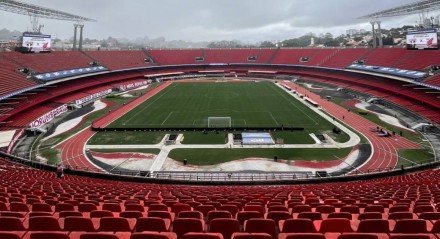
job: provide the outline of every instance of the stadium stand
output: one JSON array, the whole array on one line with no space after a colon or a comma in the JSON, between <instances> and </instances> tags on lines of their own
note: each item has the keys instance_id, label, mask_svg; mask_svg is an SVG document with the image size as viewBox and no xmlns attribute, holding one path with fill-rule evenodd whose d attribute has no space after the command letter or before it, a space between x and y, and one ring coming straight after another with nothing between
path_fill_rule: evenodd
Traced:
<instances>
[{"instance_id":1,"label":"stadium stand","mask_svg":"<svg viewBox=\"0 0 440 239\"><path fill-rule=\"evenodd\" d=\"M353 48L304 48L300 49L213 49L122 51L55 52L43 54L25 54L14 52L0 52L0 63L5 67L1 68L2 79L0 92L4 95L29 87L37 86L38 82L27 78L17 70L21 68L28 68L34 71L43 72L48 72L88 66L92 61L96 61L112 70L120 70L124 69L148 66L152 64L144 61L147 57L155 58L155 63L160 65L226 63L261 63L288 64L343 68L354 61L364 59L366 64L396 67L421 70L438 62L438 56L437 51L411 51L401 48L383 48L379 49ZM344 72L330 74L318 69L313 69L313 75L310 69L302 70L298 73L347 88L365 92L402 106L434 121L439 122L437 111L440 107L435 94L427 94L428 89L424 89L394 80L383 81L369 76L354 76ZM86 83L78 80L30 91L20 95L20 99L6 99L1 110L0 122L11 121L8 119L32 106L29 102L37 104L48 101L58 103L64 103L75 98L75 95L66 95L64 100L63 95L67 93L76 93L78 97L83 96L89 92L96 92L92 87L101 87L106 82L118 81L123 79L130 80L135 73L127 73L128 75L119 77L115 80L112 75L106 79L97 77L88 79ZM423 82L439 86L438 76L433 76ZM268 67L256 67L255 70L267 71L272 69ZM247 72L245 68L240 68L237 74L242 75ZM194 61L196 57L203 57L204 63ZM307 58L307 61L301 61L301 58ZM12 79L15 84L8 84ZM136 76L142 76L141 72ZM87 88L87 92L82 91Z\"/></svg>"},{"instance_id":2,"label":"stadium stand","mask_svg":"<svg viewBox=\"0 0 440 239\"><path fill-rule=\"evenodd\" d=\"M82 68L90 66L90 59L80 52L76 51L55 51L50 53L32 54L26 54L15 52L8 52L2 53L4 57L12 60L22 65L27 67L33 71L40 73L52 72L60 70L65 70L69 69Z\"/></svg>"},{"instance_id":3,"label":"stadium stand","mask_svg":"<svg viewBox=\"0 0 440 239\"><path fill-rule=\"evenodd\" d=\"M254 238L262 236L266 238L406 238L438 238L440 231L440 216L439 212L440 190L437 183L440 178L440 171L433 170L363 181L302 185L278 186L212 186L208 187L177 185L163 185L106 180L89 177L69 175L57 180L53 172L31 168L4 158L0 158L0 238L83 238L92 235L97 238L177 238L235 238L239 237ZM205 206L214 204L223 206L240 204L243 208L234 216L228 215L210 220L196 209L208 211L207 215L219 212L219 208ZM270 212L283 212L288 216L277 221L269 217ZM172 216L165 219L158 217L153 213L157 208ZM249 212L258 213L258 217L239 217ZM254 209L257 204L265 216L255 211L244 211ZM305 218L305 211L318 216L313 218ZM190 203L200 205L192 208ZM366 215L377 215L376 219ZM187 210L176 214L175 211Z\"/></svg>"},{"instance_id":4,"label":"stadium stand","mask_svg":"<svg viewBox=\"0 0 440 239\"><path fill-rule=\"evenodd\" d=\"M96 60L99 64L104 66L112 70L128 69L132 68L145 67L150 64L144 60L149 57L143 51L137 50L131 51L88 51L83 53Z\"/></svg>"},{"instance_id":5,"label":"stadium stand","mask_svg":"<svg viewBox=\"0 0 440 239\"><path fill-rule=\"evenodd\" d=\"M25 68L24 67L8 59L6 59L4 54L0 54L0 66L1 64L0 71L0 95L8 94L9 93L29 87L35 86L36 82L26 79L24 74L19 73L19 69ZM15 84L11 84L12 81Z\"/></svg>"},{"instance_id":6,"label":"stadium stand","mask_svg":"<svg viewBox=\"0 0 440 239\"><path fill-rule=\"evenodd\" d=\"M135 73L123 73L110 76L101 77L99 76L94 77L82 82L76 81L71 81L63 82L26 93L21 100L10 99L5 101L5 102L8 107L0 118L0 122L4 122L1 127L8 128L20 128L25 127L38 116L40 116L63 103L80 98L93 92L99 91L103 89L107 89L114 84L126 82L130 82L134 79L139 79L139 74ZM26 114L21 114L21 112L26 112ZM30 112L29 109L33 109Z\"/></svg>"},{"instance_id":7,"label":"stadium stand","mask_svg":"<svg viewBox=\"0 0 440 239\"><path fill-rule=\"evenodd\" d=\"M202 50L185 50L181 49L183 50L148 50L149 54L152 56L156 63L163 65L189 64L204 63L204 61L202 62L196 62L196 57L203 57L204 54Z\"/></svg>"},{"instance_id":8,"label":"stadium stand","mask_svg":"<svg viewBox=\"0 0 440 239\"><path fill-rule=\"evenodd\" d=\"M272 49L204 49L205 57L205 61L208 63L267 63L272 55L276 51ZM249 57L255 57L255 60L249 62Z\"/></svg>"},{"instance_id":9,"label":"stadium stand","mask_svg":"<svg viewBox=\"0 0 440 239\"><path fill-rule=\"evenodd\" d=\"M366 65L370 65L381 66L391 67L396 66L396 65L400 59L407 57L405 56L411 52L406 49L402 48L378 48L369 52L368 54L364 55L362 59L354 59L357 60L364 60Z\"/></svg>"},{"instance_id":10,"label":"stadium stand","mask_svg":"<svg viewBox=\"0 0 440 239\"><path fill-rule=\"evenodd\" d=\"M425 80L424 83L431 84L431 85L440 86L440 74L438 74L436 75L431 77Z\"/></svg>"},{"instance_id":11,"label":"stadium stand","mask_svg":"<svg viewBox=\"0 0 440 239\"><path fill-rule=\"evenodd\" d=\"M328 56L320 66L326 67L337 68L344 68L349 65L353 63L354 61L358 59L362 59L364 54L366 54L373 49L365 48L344 48L346 49L341 49L336 52L333 56Z\"/></svg>"}]
</instances>

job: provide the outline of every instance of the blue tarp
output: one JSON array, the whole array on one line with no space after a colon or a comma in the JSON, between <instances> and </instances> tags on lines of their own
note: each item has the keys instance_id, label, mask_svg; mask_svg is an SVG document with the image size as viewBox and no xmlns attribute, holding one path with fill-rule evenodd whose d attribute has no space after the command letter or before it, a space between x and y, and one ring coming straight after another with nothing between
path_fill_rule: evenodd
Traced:
<instances>
[{"instance_id":1,"label":"blue tarp","mask_svg":"<svg viewBox=\"0 0 440 239\"><path fill-rule=\"evenodd\" d=\"M346 68L351 69L360 70L365 71L379 73L397 76L401 77L408 78L415 80L420 80L427 76L426 72L410 70L401 69L397 68L386 67L376 66L357 64L353 64L349 66Z\"/></svg>"},{"instance_id":2,"label":"blue tarp","mask_svg":"<svg viewBox=\"0 0 440 239\"><path fill-rule=\"evenodd\" d=\"M261 145L276 144L269 133L242 133L242 141L244 145Z\"/></svg>"},{"instance_id":3,"label":"blue tarp","mask_svg":"<svg viewBox=\"0 0 440 239\"><path fill-rule=\"evenodd\" d=\"M101 66L96 66L94 67L79 68L75 69L58 71L39 74L34 76L35 77L39 80L44 81L50 81L59 79L64 78L86 74L94 73L109 70L105 67Z\"/></svg>"}]
</instances>

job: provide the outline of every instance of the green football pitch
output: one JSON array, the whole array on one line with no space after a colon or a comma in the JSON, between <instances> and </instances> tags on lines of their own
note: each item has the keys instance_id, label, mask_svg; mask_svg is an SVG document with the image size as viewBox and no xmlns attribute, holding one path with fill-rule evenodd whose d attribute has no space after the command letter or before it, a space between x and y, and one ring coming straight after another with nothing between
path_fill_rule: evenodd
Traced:
<instances>
[{"instance_id":1,"label":"green football pitch","mask_svg":"<svg viewBox=\"0 0 440 239\"><path fill-rule=\"evenodd\" d=\"M192 83L184 82L180 83L175 82L156 95L113 122L109 127L122 128L155 128L178 127L208 127L208 117L230 117L232 127L272 127L281 126L302 127L306 129L320 131L333 129L332 125L306 106L281 89L272 82L264 81L260 82L208 82Z\"/></svg>"}]
</instances>

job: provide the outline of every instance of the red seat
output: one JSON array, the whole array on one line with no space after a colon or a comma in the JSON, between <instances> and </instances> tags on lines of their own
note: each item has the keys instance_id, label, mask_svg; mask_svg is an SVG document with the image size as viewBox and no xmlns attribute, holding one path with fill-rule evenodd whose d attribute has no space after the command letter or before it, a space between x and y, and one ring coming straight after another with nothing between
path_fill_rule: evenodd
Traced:
<instances>
[{"instance_id":1,"label":"red seat","mask_svg":"<svg viewBox=\"0 0 440 239\"><path fill-rule=\"evenodd\" d=\"M128 204L126 205L125 206L125 211L134 211L145 212L145 210L144 206L143 206L139 204Z\"/></svg>"},{"instance_id":2,"label":"red seat","mask_svg":"<svg viewBox=\"0 0 440 239\"><path fill-rule=\"evenodd\" d=\"M271 211L267 213L266 218L269 219L274 220L276 224L277 225L280 220L286 220L292 218L292 214L291 216L290 213L285 211Z\"/></svg>"},{"instance_id":3,"label":"red seat","mask_svg":"<svg viewBox=\"0 0 440 239\"><path fill-rule=\"evenodd\" d=\"M95 210L90 212L90 217L93 218L112 217L115 215L113 213L107 210Z\"/></svg>"},{"instance_id":4,"label":"red seat","mask_svg":"<svg viewBox=\"0 0 440 239\"><path fill-rule=\"evenodd\" d=\"M8 210L7 206L5 202L0 202L0 211L8 211Z\"/></svg>"},{"instance_id":5,"label":"red seat","mask_svg":"<svg viewBox=\"0 0 440 239\"><path fill-rule=\"evenodd\" d=\"M19 234L20 233L8 232L0 232L0 238L3 239L21 239L23 235Z\"/></svg>"},{"instance_id":6,"label":"red seat","mask_svg":"<svg viewBox=\"0 0 440 239\"><path fill-rule=\"evenodd\" d=\"M102 210L107 210L111 212L121 212L121 205L117 203L104 203L102 207Z\"/></svg>"},{"instance_id":7,"label":"red seat","mask_svg":"<svg viewBox=\"0 0 440 239\"><path fill-rule=\"evenodd\" d=\"M297 205L292 208L292 213L297 213L308 212L312 212L312 208L308 205Z\"/></svg>"},{"instance_id":8,"label":"red seat","mask_svg":"<svg viewBox=\"0 0 440 239\"><path fill-rule=\"evenodd\" d=\"M21 212L16 212L4 211L0 211L0 216L5 217L10 217L23 218L25 217L25 213Z\"/></svg>"},{"instance_id":9,"label":"red seat","mask_svg":"<svg viewBox=\"0 0 440 239\"><path fill-rule=\"evenodd\" d=\"M272 239L272 236L268 234L264 233L249 233L241 232L237 232L233 234L232 234L231 238L234 239Z\"/></svg>"},{"instance_id":10,"label":"red seat","mask_svg":"<svg viewBox=\"0 0 440 239\"><path fill-rule=\"evenodd\" d=\"M409 219L413 219L413 213L409 212L395 212L393 213L389 213L388 218L390 220L394 220Z\"/></svg>"},{"instance_id":11,"label":"red seat","mask_svg":"<svg viewBox=\"0 0 440 239\"><path fill-rule=\"evenodd\" d=\"M327 218L346 218L344 219L352 220L352 214L347 212L332 212L334 213L330 213Z\"/></svg>"},{"instance_id":12,"label":"red seat","mask_svg":"<svg viewBox=\"0 0 440 239\"><path fill-rule=\"evenodd\" d=\"M427 225L425 220L417 219L405 219L401 220L397 220L394 228L392 232L395 233L426 233L427 231Z\"/></svg>"},{"instance_id":13,"label":"red seat","mask_svg":"<svg viewBox=\"0 0 440 239\"><path fill-rule=\"evenodd\" d=\"M436 237L431 237L430 235L416 234L391 234L389 239L431 239Z\"/></svg>"},{"instance_id":14,"label":"red seat","mask_svg":"<svg viewBox=\"0 0 440 239\"><path fill-rule=\"evenodd\" d=\"M440 212L422 212L424 213L420 213L418 217L419 219L430 220L434 221L436 220L440 220Z\"/></svg>"},{"instance_id":15,"label":"red seat","mask_svg":"<svg viewBox=\"0 0 440 239\"><path fill-rule=\"evenodd\" d=\"M92 233L88 232L90 233L84 233L80 235L80 239L118 239L120 238L116 235L111 233L104 233L100 232Z\"/></svg>"},{"instance_id":16,"label":"red seat","mask_svg":"<svg viewBox=\"0 0 440 239\"><path fill-rule=\"evenodd\" d=\"M341 235L336 239L379 239L379 237L378 236L374 234L362 233L345 233Z\"/></svg>"},{"instance_id":17,"label":"red seat","mask_svg":"<svg viewBox=\"0 0 440 239\"><path fill-rule=\"evenodd\" d=\"M71 211L75 211L74 206L70 204L66 203L59 203L55 205L55 212Z\"/></svg>"},{"instance_id":18,"label":"red seat","mask_svg":"<svg viewBox=\"0 0 440 239\"><path fill-rule=\"evenodd\" d=\"M144 232L140 233L132 233L130 239L177 239L177 235L175 233L171 232Z\"/></svg>"},{"instance_id":19,"label":"red seat","mask_svg":"<svg viewBox=\"0 0 440 239\"><path fill-rule=\"evenodd\" d=\"M318 220L322 220L322 214L318 212L301 212L303 213L299 213L297 217L299 219L309 219L313 221Z\"/></svg>"},{"instance_id":20,"label":"red seat","mask_svg":"<svg viewBox=\"0 0 440 239\"><path fill-rule=\"evenodd\" d=\"M190 205L183 203L176 203L175 205L174 203L172 207L171 205L171 211L173 212L177 215L180 213L178 212L187 211L191 211L192 209Z\"/></svg>"},{"instance_id":21,"label":"red seat","mask_svg":"<svg viewBox=\"0 0 440 239\"><path fill-rule=\"evenodd\" d=\"M149 217L147 218L138 218L136 222L135 229L136 232L151 231L156 231L161 232L168 231L169 227L169 223L167 224L165 220L168 220L166 219L159 218L153 217Z\"/></svg>"},{"instance_id":22,"label":"red seat","mask_svg":"<svg viewBox=\"0 0 440 239\"><path fill-rule=\"evenodd\" d=\"M360 210L358 206L352 205L348 205L341 207L340 212L347 212L353 214L359 214L360 212Z\"/></svg>"},{"instance_id":23,"label":"red seat","mask_svg":"<svg viewBox=\"0 0 440 239\"><path fill-rule=\"evenodd\" d=\"M32 239L69 239L68 233L66 232L30 232L30 234L29 238Z\"/></svg>"},{"instance_id":24,"label":"red seat","mask_svg":"<svg viewBox=\"0 0 440 239\"><path fill-rule=\"evenodd\" d=\"M173 223L172 230L172 231L176 233L178 238L181 238L185 233L190 232L203 232L204 230L204 224L203 220L199 219L187 218L176 218Z\"/></svg>"},{"instance_id":25,"label":"red seat","mask_svg":"<svg viewBox=\"0 0 440 239\"><path fill-rule=\"evenodd\" d=\"M29 208L25 203L19 202L11 202L9 208L10 206L10 211L17 212L29 212Z\"/></svg>"},{"instance_id":26,"label":"red seat","mask_svg":"<svg viewBox=\"0 0 440 239\"><path fill-rule=\"evenodd\" d=\"M22 221L18 218L14 217L10 217L0 216L0 231L24 231L26 230L22 223Z\"/></svg>"},{"instance_id":27,"label":"red seat","mask_svg":"<svg viewBox=\"0 0 440 239\"><path fill-rule=\"evenodd\" d=\"M245 208L244 206L243 211L256 211L261 213L262 214L266 213L265 212L264 207L259 205L245 205Z\"/></svg>"},{"instance_id":28,"label":"red seat","mask_svg":"<svg viewBox=\"0 0 440 239\"><path fill-rule=\"evenodd\" d=\"M240 232L240 225L238 221L238 220L230 218L215 218L217 219L213 219L210 223L209 231L212 232L217 232L222 234L224 238L225 239L230 239L232 234L236 232Z\"/></svg>"},{"instance_id":29,"label":"red seat","mask_svg":"<svg viewBox=\"0 0 440 239\"><path fill-rule=\"evenodd\" d=\"M440 220L436 220L438 221L435 221L431 230L431 233L438 233L439 235L440 231Z\"/></svg>"},{"instance_id":30,"label":"red seat","mask_svg":"<svg viewBox=\"0 0 440 239\"><path fill-rule=\"evenodd\" d=\"M31 210L33 212L52 212L52 209L50 205L45 203L36 203L32 205Z\"/></svg>"},{"instance_id":31,"label":"red seat","mask_svg":"<svg viewBox=\"0 0 440 239\"><path fill-rule=\"evenodd\" d=\"M194 232L188 232L190 233L186 233L183 237L183 239L224 239L221 233L212 233Z\"/></svg>"},{"instance_id":32,"label":"red seat","mask_svg":"<svg viewBox=\"0 0 440 239\"><path fill-rule=\"evenodd\" d=\"M81 217L84 215L80 212L76 211L62 211L59 213L59 217L62 218L68 217L70 216L74 216Z\"/></svg>"},{"instance_id":33,"label":"red seat","mask_svg":"<svg viewBox=\"0 0 440 239\"><path fill-rule=\"evenodd\" d=\"M148 210L151 211L169 211L168 205L167 207L165 204L151 204L150 206L149 204Z\"/></svg>"},{"instance_id":34,"label":"red seat","mask_svg":"<svg viewBox=\"0 0 440 239\"><path fill-rule=\"evenodd\" d=\"M288 208L283 205L276 205L268 207L268 212L278 211L279 212L283 211L285 212L289 212Z\"/></svg>"},{"instance_id":35,"label":"red seat","mask_svg":"<svg viewBox=\"0 0 440 239\"><path fill-rule=\"evenodd\" d=\"M243 225L245 221L254 218L263 218L263 214L257 211L241 211L237 213L237 220L239 221L240 225Z\"/></svg>"},{"instance_id":36,"label":"red seat","mask_svg":"<svg viewBox=\"0 0 440 239\"><path fill-rule=\"evenodd\" d=\"M197 211L181 211L179 212L177 217L180 218L188 218L203 219L203 214L201 212Z\"/></svg>"},{"instance_id":37,"label":"red seat","mask_svg":"<svg viewBox=\"0 0 440 239\"><path fill-rule=\"evenodd\" d=\"M57 219L53 217L49 216L36 216L38 217L33 217L29 218L29 231L59 231L63 230L60 227Z\"/></svg>"},{"instance_id":38,"label":"red seat","mask_svg":"<svg viewBox=\"0 0 440 239\"><path fill-rule=\"evenodd\" d=\"M142 217L143 217L143 216L142 212L136 211L124 211L119 214L120 217L127 218L137 218L135 219Z\"/></svg>"},{"instance_id":39,"label":"red seat","mask_svg":"<svg viewBox=\"0 0 440 239\"><path fill-rule=\"evenodd\" d=\"M132 230L128 221L126 218L125 218L104 217L100 219L100 225L98 229L98 231L105 232L128 232L132 231Z\"/></svg>"},{"instance_id":40,"label":"red seat","mask_svg":"<svg viewBox=\"0 0 440 239\"><path fill-rule=\"evenodd\" d=\"M367 219L365 220L360 221L358 227L357 232L366 233L390 233L389 222L388 220L380 219Z\"/></svg>"},{"instance_id":41,"label":"red seat","mask_svg":"<svg viewBox=\"0 0 440 239\"><path fill-rule=\"evenodd\" d=\"M92 220L90 218L76 217L66 217L64 221L64 230L67 231L76 231L91 232L95 232L96 230L94 227Z\"/></svg>"},{"instance_id":42,"label":"red seat","mask_svg":"<svg viewBox=\"0 0 440 239\"><path fill-rule=\"evenodd\" d=\"M276 237L276 225L274 221L270 219L266 219L255 218L245 221L244 228L245 233L246 232L253 233L266 233L270 235L275 239Z\"/></svg>"},{"instance_id":43,"label":"red seat","mask_svg":"<svg viewBox=\"0 0 440 239\"><path fill-rule=\"evenodd\" d=\"M148 211L147 215L149 216L147 217L157 217L165 219L169 219L170 221L174 219L173 218L170 212L166 211Z\"/></svg>"},{"instance_id":44,"label":"red seat","mask_svg":"<svg viewBox=\"0 0 440 239\"><path fill-rule=\"evenodd\" d=\"M365 207L364 212L373 212L384 213L384 207L381 205L367 205L369 206Z\"/></svg>"},{"instance_id":45,"label":"red seat","mask_svg":"<svg viewBox=\"0 0 440 239\"><path fill-rule=\"evenodd\" d=\"M226 205L221 205L218 209L218 210L225 211L229 211L232 215L234 218L236 215L239 211L240 210L238 206L237 205L229 204L224 204Z\"/></svg>"},{"instance_id":46,"label":"red seat","mask_svg":"<svg viewBox=\"0 0 440 239\"><path fill-rule=\"evenodd\" d=\"M232 218L232 214L228 211L209 211L207 215L207 219L208 225L213 219L220 218Z\"/></svg>"},{"instance_id":47,"label":"red seat","mask_svg":"<svg viewBox=\"0 0 440 239\"><path fill-rule=\"evenodd\" d=\"M414 213L422 213L431 212L435 212L435 208L433 206L429 205L418 205L420 206L415 206L413 210Z\"/></svg>"},{"instance_id":48,"label":"red seat","mask_svg":"<svg viewBox=\"0 0 440 239\"><path fill-rule=\"evenodd\" d=\"M409 212L409 207L404 205L398 205L391 207L388 212L388 213L403 212Z\"/></svg>"},{"instance_id":49,"label":"red seat","mask_svg":"<svg viewBox=\"0 0 440 239\"><path fill-rule=\"evenodd\" d=\"M347 232L353 232L353 230L350 223L350 220L346 219L336 218L332 218L334 219L328 219L324 220L321 222L319 232L321 233L336 232L340 233Z\"/></svg>"},{"instance_id":50,"label":"red seat","mask_svg":"<svg viewBox=\"0 0 440 239\"><path fill-rule=\"evenodd\" d=\"M308 219L287 219L289 220L281 221L279 223L279 227L281 232L286 233L315 233L317 232L312 220Z\"/></svg>"},{"instance_id":51,"label":"red seat","mask_svg":"<svg viewBox=\"0 0 440 239\"><path fill-rule=\"evenodd\" d=\"M90 212L96 210L97 210L97 206L95 204L89 203L80 203L78 206L78 211L81 212Z\"/></svg>"},{"instance_id":52,"label":"red seat","mask_svg":"<svg viewBox=\"0 0 440 239\"><path fill-rule=\"evenodd\" d=\"M335 207L330 205L320 205L316 207L315 211L321 213L325 213L327 214L335 212Z\"/></svg>"},{"instance_id":53,"label":"red seat","mask_svg":"<svg viewBox=\"0 0 440 239\"><path fill-rule=\"evenodd\" d=\"M323 234L317 233L280 233L278 237L278 239L326 239L326 238Z\"/></svg>"},{"instance_id":54,"label":"red seat","mask_svg":"<svg viewBox=\"0 0 440 239\"><path fill-rule=\"evenodd\" d=\"M375 219L382 219L383 217L381 213L377 212L369 212L367 213L363 213L359 215L358 220Z\"/></svg>"},{"instance_id":55,"label":"red seat","mask_svg":"<svg viewBox=\"0 0 440 239\"><path fill-rule=\"evenodd\" d=\"M207 217L207 216L210 211L214 211L217 209L212 205L199 205L194 208L195 211L199 211L204 215L202 216Z\"/></svg>"},{"instance_id":56,"label":"red seat","mask_svg":"<svg viewBox=\"0 0 440 239\"><path fill-rule=\"evenodd\" d=\"M30 212L28 215L28 217L43 216L52 216L52 213L48 212Z\"/></svg>"}]
</instances>

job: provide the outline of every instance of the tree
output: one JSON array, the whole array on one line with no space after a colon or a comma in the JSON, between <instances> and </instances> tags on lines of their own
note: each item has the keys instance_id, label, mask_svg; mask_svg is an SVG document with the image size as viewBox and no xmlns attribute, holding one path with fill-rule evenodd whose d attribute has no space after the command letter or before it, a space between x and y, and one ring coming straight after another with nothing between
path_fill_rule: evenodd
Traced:
<instances>
[{"instance_id":1,"label":"tree","mask_svg":"<svg viewBox=\"0 0 440 239\"><path fill-rule=\"evenodd\" d=\"M273 48L277 46L272 42L268 41L263 41L260 45L261 48Z\"/></svg>"}]
</instances>

